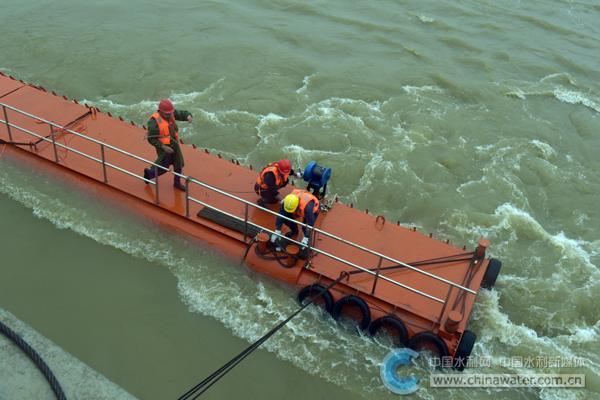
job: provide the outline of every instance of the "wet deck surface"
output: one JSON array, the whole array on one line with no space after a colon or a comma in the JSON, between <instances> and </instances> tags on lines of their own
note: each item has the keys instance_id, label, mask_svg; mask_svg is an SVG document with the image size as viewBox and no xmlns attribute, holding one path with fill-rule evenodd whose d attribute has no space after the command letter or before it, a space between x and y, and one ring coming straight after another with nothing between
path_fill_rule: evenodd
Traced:
<instances>
[{"instance_id":1,"label":"wet deck surface","mask_svg":"<svg viewBox=\"0 0 600 400\"><path fill-rule=\"evenodd\" d=\"M150 161L156 158L154 148L147 143L144 129L100 112L94 115L89 108L4 76L0 76L0 102L74 130L88 137L116 147ZM410 262L465 253L462 249L389 222L384 222L371 215L340 203L334 203L329 212L321 212L316 227L403 262ZM186 164L184 173L208 184L252 202L257 199L252 190L257 172L185 144L182 149ZM388 303L433 321L437 320L444 305L379 279L374 296ZM21 147L51 161L57 157L60 165L97 180L104 181L102 164L58 146L55 153L52 143L41 142L35 148ZM106 172L106 184L151 204L157 202L155 186L109 167ZM448 285L408 269L403 268L385 272L385 276L441 299L447 298ZM319 234L315 245L320 249L366 268L376 268L379 262L378 257ZM186 218L185 193L172 188L172 175L166 174L159 178L159 207ZM190 196L242 218L245 214L245 206L237 201L197 185L190 185ZM76 149L97 159L102 159L101 145L59 130L56 134L56 142ZM462 285L468 269L468 261L424 267L422 269ZM148 164L105 147L104 158L107 162L141 176ZM335 280L342 271L348 271L352 268L323 255L316 255L312 261L312 271ZM49 137L51 131L47 125L7 109L8 120L43 137ZM367 295L372 292L374 277L364 273L352 276L346 284ZM271 229L274 225L274 217L250 206L249 215L251 221ZM190 201L189 220L214 228L214 224L195 216L202 206ZM36 142L31 135L12 129L12 140L19 142ZM477 291L485 268L479 267L469 288ZM464 312L466 325L475 298L468 294ZM243 241L243 235L230 229L224 228L218 231ZM7 128L0 123L0 139L9 140ZM393 265L390 261L383 261L381 267ZM453 290L452 299L458 291ZM287 187L282 194L292 189Z\"/></svg>"}]
</instances>

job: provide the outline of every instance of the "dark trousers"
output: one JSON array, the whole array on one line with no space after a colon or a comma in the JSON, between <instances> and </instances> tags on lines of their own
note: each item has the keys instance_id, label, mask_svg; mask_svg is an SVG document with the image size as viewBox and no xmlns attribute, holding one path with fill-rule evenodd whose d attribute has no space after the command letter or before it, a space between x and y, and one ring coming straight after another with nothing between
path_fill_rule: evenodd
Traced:
<instances>
[{"instance_id":1,"label":"dark trousers","mask_svg":"<svg viewBox=\"0 0 600 400\"><path fill-rule=\"evenodd\" d=\"M154 179L158 174L158 176L162 175L168 171L170 165L174 165L174 172L181 174L183 169L175 162L175 153L171 154L167 154L165 153L158 158L154 163L166 168L164 169L154 166L144 171L144 175L146 179ZM174 183L179 185L180 181L180 176L174 176Z\"/></svg>"},{"instance_id":2,"label":"dark trousers","mask_svg":"<svg viewBox=\"0 0 600 400\"><path fill-rule=\"evenodd\" d=\"M291 236L295 236L297 235L299 231L297 223L281 218L282 224L286 226L290 229L290 234ZM310 233L308 228L303 228L303 233L307 238L312 231L312 229L310 229ZM314 218L315 222L318 216L318 213L315 213ZM306 223L305 221L302 222Z\"/></svg>"},{"instance_id":3,"label":"dark trousers","mask_svg":"<svg viewBox=\"0 0 600 400\"><path fill-rule=\"evenodd\" d=\"M259 185L255 183L254 189L256 193L260 196L262 201L267 204L273 204L278 202L278 200L277 196L279 195L279 192L276 188L275 190L269 189L261 189Z\"/></svg>"}]
</instances>

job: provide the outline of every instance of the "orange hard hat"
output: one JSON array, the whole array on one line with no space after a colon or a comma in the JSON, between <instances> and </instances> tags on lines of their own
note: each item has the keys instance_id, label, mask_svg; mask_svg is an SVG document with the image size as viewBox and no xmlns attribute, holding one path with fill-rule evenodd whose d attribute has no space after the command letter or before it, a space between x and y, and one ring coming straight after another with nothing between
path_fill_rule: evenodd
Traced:
<instances>
[{"instance_id":1,"label":"orange hard hat","mask_svg":"<svg viewBox=\"0 0 600 400\"><path fill-rule=\"evenodd\" d=\"M169 99L162 99L159 104L159 111L165 114L170 114L174 112L175 111L174 107L172 103Z\"/></svg>"},{"instance_id":2,"label":"orange hard hat","mask_svg":"<svg viewBox=\"0 0 600 400\"><path fill-rule=\"evenodd\" d=\"M277 167L279 170L281 172L285 174L289 174L291 170L291 164L290 160L286 159L283 159L277 162Z\"/></svg>"}]
</instances>

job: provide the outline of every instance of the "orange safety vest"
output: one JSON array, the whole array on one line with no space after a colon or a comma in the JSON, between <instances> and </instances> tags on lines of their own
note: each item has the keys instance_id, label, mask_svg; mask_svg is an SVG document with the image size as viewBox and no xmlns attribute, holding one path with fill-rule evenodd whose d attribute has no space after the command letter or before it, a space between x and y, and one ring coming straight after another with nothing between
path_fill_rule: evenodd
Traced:
<instances>
[{"instance_id":1,"label":"orange safety vest","mask_svg":"<svg viewBox=\"0 0 600 400\"><path fill-rule=\"evenodd\" d=\"M170 130L170 126L173 125L175 132L175 139L178 139L178 129L177 125L174 121L168 121L162 118L158 112L156 112L150 117L156 120L159 130L159 141L163 144L170 145L171 139Z\"/></svg>"},{"instance_id":2,"label":"orange safety vest","mask_svg":"<svg viewBox=\"0 0 600 400\"><path fill-rule=\"evenodd\" d=\"M262 170L257 179L256 182L261 189L269 189L265 182L265 175L270 172L274 173L275 179L275 183L278 188L282 187L282 186L288 178L290 174L282 174L277 167L275 163L271 163Z\"/></svg>"},{"instance_id":3,"label":"orange safety vest","mask_svg":"<svg viewBox=\"0 0 600 400\"><path fill-rule=\"evenodd\" d=\"M298 207L294 213L294 215L300 218L304 218L305 214L305 210L307 206L310 201L314 201L313 213L318 213L320 204L318 198L307 191L303 190L296 189L291 192L299 198L299 203Z\"/></svg>"}]
</instances>

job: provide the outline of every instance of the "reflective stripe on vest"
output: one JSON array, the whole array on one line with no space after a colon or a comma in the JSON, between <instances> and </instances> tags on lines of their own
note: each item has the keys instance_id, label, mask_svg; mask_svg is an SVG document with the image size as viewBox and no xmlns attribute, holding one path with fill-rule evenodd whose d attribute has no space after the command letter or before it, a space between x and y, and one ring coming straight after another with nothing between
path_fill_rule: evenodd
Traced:
<instances>
[{"instance_id":1,"label":"reflective stripe on vest","mask_svg":"<svg viewBox=\"0 0 600 400\"><path fill-rule=\"evenodd\" d=\"M163 144L170 145L171 140L170 129L170 125L173 124L175 132L174 135L177 140L178 138L178 128L175 122L171 122L166 120L162 118L158 112L155 112L151 117L155 120L159 129L159 141Z\"/></svg>"},{"instance_id":2,"label":"reflective stripe on vest","mask_svg":"<svg viewBox=\"0 0 600 400\"><path fill-rule=\"evenodd\" d=\"M274 174L275 178L275 183L277 188L280 188L287 179L290 174L281 174L275 163L271 163L262 170L257 179L256 182L260 187L262 189L269 189L265 181L265 175L270 172Z\"/></svg>"},{"instance_id":3,"label":"reflective stripe on vest","mask_svg":"<svg viewBox=\"0 0 600 400\"><path fill-rule=\"evenodd\" d=\"M299 190L297 189L292 191L292 194L296 195L299 199L299 204L297 209L294 214L299 217L304 218L305 214L305 210L307 206L310 201L314 201L313 213L318 213L319 209L319 200L312 194L304 190Z\"/></svg>"}]
</instances>

